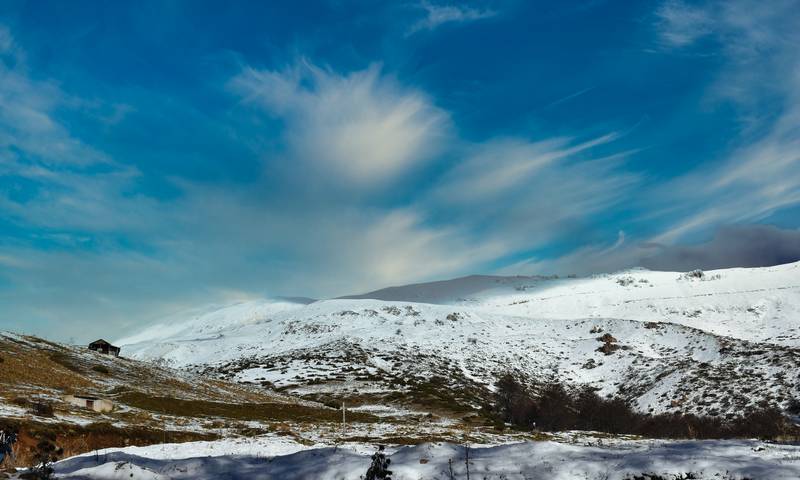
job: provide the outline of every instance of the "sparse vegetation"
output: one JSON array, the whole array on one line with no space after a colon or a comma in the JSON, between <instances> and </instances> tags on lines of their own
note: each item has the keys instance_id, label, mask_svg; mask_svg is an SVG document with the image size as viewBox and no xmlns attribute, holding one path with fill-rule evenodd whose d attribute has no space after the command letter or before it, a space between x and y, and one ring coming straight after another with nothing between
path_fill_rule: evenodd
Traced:
<instances>
[{"instance_id":1,"label":"sparse vegetation","mask_svg":"<svg viewBox=\"0 0 800 480\"><path fill-rule=\"evenodd\" d=\"M599 341L604 343L595 350L606 355L610 355L614 352L620 348L620 346L616 344L617 341L618 340L609 333L606 333L596 339Z\"/></svg>"},{"instance_id":2,"label":"sparse vegetation","mask_svg":"<svg viewBox=\"0 0 800 480\"><path fill-rule=\"evenodd\" d=\"M167 397L152 396L138 392L128 392L121 395L119 399L126 404L149 411L184 417L219 417L240 420L283 421L312 422L317 421L329 421L336 422L341 418L339 413L333 408L325 408L288 403L251 403L243 404L183 399ZM353 412L348 416L352 421L371 422L378 418L368 414Z\"/></svg>"},{"instance_id":3,"label":"sparse vegetation","mask_svg":"<svg viewBox=\"0 0 800 480\"><path fill-rule=\"evenodd\" d=\"M609 333L605 333L605 334L597 339L598 341L606 343L612 343L617 342L617 339L612 335Z\"/></svg>"},{"instance_id":4,"label":"sparse vegetation","mask_svg":"<svg viewBox=\"0 0 800 480\"><path fill-rule=\"evenodd\" d=\"M81 367L68 355L61 350L50 353L49 359L55 363L60 365L69 370L77 373L81 373Z\"/></svg>"},{"instance_id":5,"label":"sparse vegetation","mask_svg":"<svg viewBox=\"0 0 800 480\"><path fill-rule=\"evenodd\" d=\"M721 278L721 274L707 275L702 271L704 270L696 269L689 272L683 274L677 279L684 281L703 281L718 280Z\"/></svg>"},{"instance_id":6,"label":"sparse vegetation","mask_svg":"<svg viewBox=\"0 0 800 480\"><path fill-rule=\"evenodd\" d=\"M787 411L791 414L796 415L800 415L800 398L794 398L789 401L787 408Z\"/></svg>"},{"instance_id":7,"label":"sparse vegetation","mask_svg":"<svg viewBox=\"0 0 800 480\"><path fill-rule=\"evenodd\" d=\"M548 381L538 385L527 386L511 375L505 375L496 384L497 392L494 405L494 413L503 421L514 424L517 428L550 431L581 430L605 432L612 434L631 434L654 438L676 438L699 439L728 438L752 438L773 439L788 435L798 435L797 430L775 406L761 405L744 413L740 418L725 420L717 418L687 414L662 414L652 415L636 412L621 398L602 399L592 388L571 389L555 381Z\"/></svg>"},{"instance_id":8,"label":"sparse vegetation","mask_svg":"<svg viewBox=\"0 0 800 480\"><path fill-rule=\"evenodd\" d=\"M48 442L58 447L62 452L57 454L62 457L67 457L98 449L110 447L123 447L131 445L142 446L160 443L166 438L173 442L179 442L217 439L218 435L186 431L179 431L140 427L119 427L106 422L92 423L85 426L69 424L37 421L33 419L0 419L0 431L19 432L19 440L15 448L15 458L10 462L6 462L5 466L27 467L41 463L41 452L38 447L41 442Z\"/></svg>"},{"instance_id":9,"label":"sparse vegetation","mask_svg":"<svg viewBox=\"0 0 800 480\"><path fill-rule=\"evenodd\" d=\"M616 283L620 285L621 286L626 287L631 285L635 283L636 280L633 277L629 276L624 276L626 277L621 277L616 280Z\"/></svg>"},{"instance_id":10,"label":"sparse vegetation","mask_svg":"<svg viewBox=\"0 0 800 480\"><path fill-rule=\"evenodd\" d=\"M30 412L34 415L42 417L53 417L54 413L53 406L49 402L39 401L30 402Z\"/></svg>"},{"instance_id":11,"label":"sparse vegetation","mask_svg":"<svg viewBox=\"0 0 800 480\"><path fill-rule=\"evenodd\" d=\"M170 442L216 439L221 433L250 434L258 429L271 431L284 422L292 432L299 425L337 424L342 420L339 411L264 390L248 387L122 358L106 361L86 349L61 346L33 338L0 335L0 352L5 360L0 378L0 398L23 409L25 413L18 418L7 418L21 433L21 440L13 466L26 467L32 465L36 442L49 435L56 439L56 444L64 449L66 457L95 449ZM107 415L110 423L95 423L82 427L55 414L63 414L89 421L98 419L97 413L57 400L66 394L95 396L112 399L115 404L124 406ZM378 418L365 413L349 412L348 422L375 422ZM202 427L202 431L191 431L185 427L196 424Z\"/></svg>"},{"instance_id":12,"label":"sparse vegetation","mask_svg":"<svg viewBox=\"0 0 800 480\"><path fill-rule=\"evenodd\" d=\"M63 453L63 449L56 446L54 435L48 435L38 441L35 448L32 458L32 464L26 472L20 475L20 478L24 480L47 480L53 478L54 471L52 467L53 463L59 460L59 458Z\"/></svg>"}]
</instances>

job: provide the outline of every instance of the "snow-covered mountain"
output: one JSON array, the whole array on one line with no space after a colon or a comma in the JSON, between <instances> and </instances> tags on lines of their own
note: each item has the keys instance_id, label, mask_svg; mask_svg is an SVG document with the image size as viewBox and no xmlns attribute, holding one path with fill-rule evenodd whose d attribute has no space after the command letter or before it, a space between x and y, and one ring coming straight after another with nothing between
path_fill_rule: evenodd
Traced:
<instances>
[{"instance_id":1,"label":"snow-covered mountain","mask_svg":"<svg viewBox=\"0 0 800 480\"><path fill-rule=\"evenodd\" d=\"M464 306L483 311L532 318L549 318L566 319L592 317L618 318L682 324L717 334L754 341L762 341L793 346L800 345L800 262L772 267L727 269L705 272L660 272L637 270L585 278L471 276L452 280L389 288L345 298L367 298L391 301L418 302Z\"/></svg>"},{"instance_id":2,"label":"snow-covered mountain","mask_svg":"<svg viewBox=\"0 0 800 480\"><path fill-rule=\"evenodd\" d=\"M500 374L510 371L531 377L554 376L572 383L594 385L604 394L622 395L643 411L683 411L731 416L763 400L784 404L800 392L800 262L776 267L681 273L637 270L583 278L473 276L449 281L390 288L368 294L307 304L288 301L255 301L210 309L167 321L133 337L119 341L126 354L253 383L282 387L302 394L369 398L398 403L474 407Z\"/></svg>"}]
</instances>

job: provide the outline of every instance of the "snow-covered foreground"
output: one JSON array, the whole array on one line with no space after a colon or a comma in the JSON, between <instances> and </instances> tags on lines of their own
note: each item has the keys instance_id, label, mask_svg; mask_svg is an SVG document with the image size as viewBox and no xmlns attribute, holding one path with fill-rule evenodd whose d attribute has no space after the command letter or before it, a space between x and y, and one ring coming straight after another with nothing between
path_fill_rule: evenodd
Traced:
<instances>
[{"instance_id":1,"label":"snow-covered foreground","mask_svg":"<svg viewBox=\"0 0 800 480\"><path fill-rule=\"evenodd\" d=\"M755 441L690 441L680 442L624 441L606 447L575 445L553 442L530 442L469 449L469 478L490 480L541 479L632 480L643 474L655 474L662 478L795 480L800 477L800 446L766 444ZM57 464L57 478L96 480L117 479L150 480L184 479L345 480L355 480L364 475L370 463L368 446L362 445L339 448L321 448L305 447L286 438L270 437L263 439L195 443L114 450L67 459ZM390 455L395 480L467 479L466 448L450 444L423 444L416 446L399 448Z\"/></svg>"}]
</instances>

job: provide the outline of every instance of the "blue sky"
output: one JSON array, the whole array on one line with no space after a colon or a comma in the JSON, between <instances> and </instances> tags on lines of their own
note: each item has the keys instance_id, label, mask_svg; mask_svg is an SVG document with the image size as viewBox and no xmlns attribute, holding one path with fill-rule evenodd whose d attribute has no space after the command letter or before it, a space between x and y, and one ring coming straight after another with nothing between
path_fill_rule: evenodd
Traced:
<instances>
[{"instance_id":1,"label":"blue sky","mask_svg":"<svg viewBox=\"0 0 800 480\"><path fill-rule=\"evenodd\" d=\"M287 294L326 298L398 284L470 274L591 273L640 266L681 269L691 264L703 267L766 264L797 259L800 234L800 2L734 0L723 2L636 1L531 2L511 0L475 2L329 0L301 2L4 2L0 8L0 327L62 339L114 336L192 306Z\"/></svg>"}]
</instances>

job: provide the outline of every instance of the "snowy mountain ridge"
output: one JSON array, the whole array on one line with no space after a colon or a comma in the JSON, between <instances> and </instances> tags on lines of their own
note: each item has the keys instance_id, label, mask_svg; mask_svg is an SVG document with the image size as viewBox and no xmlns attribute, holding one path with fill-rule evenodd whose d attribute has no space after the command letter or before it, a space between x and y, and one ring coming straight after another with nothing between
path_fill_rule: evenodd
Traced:
<instances>
[{"instance_id":1,"label":"snowy mountain ridge","mask_svg":"<svg viewBox=\"0 0 800 480\"><path fill-rule=\"evenodd\" d=\"M622 395L644 412L682 411L718 415L735 415L765 399L781 405L797 395L800 366L800 262L776 267L680 273L638 270L581 278L479 276L382 290L370 294L305 304L262 300L236 304L157 327L120 341L126 354L245 382L280 387L302 395L359 398L364 402L377 401L404 404L435 403L477 408L476 398L489 393L496 378L506 371L530 377L553 375L575 384L589 384L605 395ZM449 397L440 392L445 385Z\"/></svg>"}]
</instances>

